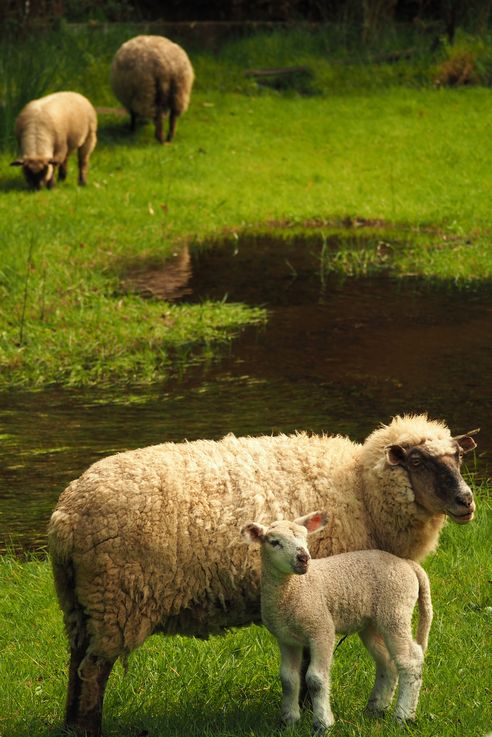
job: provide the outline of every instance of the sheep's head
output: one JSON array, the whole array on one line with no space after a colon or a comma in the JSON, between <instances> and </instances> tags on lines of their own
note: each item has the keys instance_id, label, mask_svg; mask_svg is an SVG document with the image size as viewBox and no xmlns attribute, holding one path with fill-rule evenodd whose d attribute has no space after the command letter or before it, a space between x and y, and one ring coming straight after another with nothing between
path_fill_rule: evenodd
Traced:
<instances>
[{"instance_id":1,"label":"sheep's head","mask_svg":"<svg viewBox=\"0 0 492 737\"><path fill-rule=\"evenodd\" d=\"M11 162L10 166L21 166L28 185L35 190L39 190L43 184L48 185L52 181L54 169L59 163L55 159L24 157Z\"/></svg>"},{"instance_id":2,"label":"sheep's head","mask_svg":"<svg viewBox=\"0 0 492 737\"><path fill-rule=\"evenodd\" d=\"M324 528L327 523L327 515L323 512L314 512L290 522L286 521L278 521L268 526L257 523L250 523L244 526L241 531L242 536L250 543L260 543L262 551L262 559L270 568L274 568L282 574L303 574L307 572L310 556L307 545L307 536Z\"/></svg>"},{"instance_id":3,"label":"sheep's head","mask_svg":"<svg viewBox=\"0 0 492 737\"><path fill-rule=\"evenodd\" d=\"M386 458L390 466L401 467L406 471L415 495L415 502L430 514L445 514L461 525L472 520L475 512L475 504L472 491L462 477L460 467L464 455L477 446L471 435L477 430L465 435L438 441L425 441L420 444L406 447L399 445L389 445L386 449Z\"/></svg>"}]
</instances>

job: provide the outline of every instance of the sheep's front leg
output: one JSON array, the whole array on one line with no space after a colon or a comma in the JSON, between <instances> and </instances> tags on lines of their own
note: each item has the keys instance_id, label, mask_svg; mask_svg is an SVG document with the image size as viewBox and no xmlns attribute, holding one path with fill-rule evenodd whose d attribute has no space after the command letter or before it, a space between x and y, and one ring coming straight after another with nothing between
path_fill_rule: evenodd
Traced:
<instances>
[{"instance_id":1,"label":"sheep's front leg","mask_svg":"<svg viewBox=\"0 0 492 737\"><path fill-rule=\"evenodd\" d=\"M376 716L384 714L391 704L398 679L397 671L382 638L372 627L368 627L367 629L359 633L361 639L374 660L376 665L376 676L375 683L366 708L366 712L372 716Z\"/></svg>"},{"instance_id":2,"label":"sheep's front leg","mask_svg":"<svg viewBox=\"0 0 492 737\"><path fill-rule=\"evenodd\" d=\"M334 627L332 631L328 631L310 644L311 658L309 667L306 676L306 682L312 702L313 716L313 731L317 734L322 734L335 723L330 704L330 671L335 639Z\"/></svg>"},{"instance_id":3,"label":"sheep's front leg","mask_svg":"<svg viewBox=\"0 0 492 737\"><path fill-rule=\"evenodd\" d=\"M295 723L300 719L299 699L300 681L300 671L302 656L302 647L291 646L279 642L281 658L280 676L282 687L281 721L286 727Z\"/></svg>"}]
</instances>

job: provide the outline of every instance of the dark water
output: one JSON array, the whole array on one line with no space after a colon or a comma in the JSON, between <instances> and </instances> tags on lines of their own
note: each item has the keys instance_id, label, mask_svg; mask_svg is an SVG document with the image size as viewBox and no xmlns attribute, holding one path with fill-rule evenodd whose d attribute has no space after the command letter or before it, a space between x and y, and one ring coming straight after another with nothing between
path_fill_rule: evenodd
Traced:
<instances>
[{"instance_id":1,"label":"dark water","mask_svg":"<svg viewBox=\"0 0 492 737\"><path fill-rule=\"evenodd\" d=\"M182 377L176 376L164 384L143 389L71 391L56 389L35 393L8 392L0 396L0 548L34 549L44 545L46 522L61 490L92 462L109 453L164 441L219 437L228 432L247 434L289 432L296 430L348 434L360 441L379 423L398 413L427 411L430 416L445 419L453 431L461 433L479 426L480 471L486 473L492 437L489 420L492 406L492 286L466 290L407 279L398 281L387 278L345 279L320 277L320 246L252 241L193 254L180 253L167 269L158 264L133 264L124 283L144 293L195 301L211 298L265 305L270 312L267 326L247 329L212 362L198 361Z\"/></svg>"}]
</instances>

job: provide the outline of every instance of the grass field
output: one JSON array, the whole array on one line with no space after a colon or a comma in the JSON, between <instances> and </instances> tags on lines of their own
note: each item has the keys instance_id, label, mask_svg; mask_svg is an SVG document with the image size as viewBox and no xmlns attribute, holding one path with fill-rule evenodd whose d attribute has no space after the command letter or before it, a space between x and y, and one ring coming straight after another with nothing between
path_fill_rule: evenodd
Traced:
<instances>
[{"instance_id":1,"label":"grass field","mask_svg":"<svg viewBox=\"0 0 492 737\"><path fill-rule=\"evenodd\" d=\"M391 719L372 720L361 715L372 685L373 665L357 637L348 638L337 651L333 671L333 708L337 722L331 733L338 737L396 737L403 734L418 737L483 737L492 726L492 695L490 633L492 618L490 587L490 531L492 523L492 502L489 488L476 489L478 505L477 519L465 527L449 523L442 535L440 549L425 562L431 581L435 614L425 666L418 721L405 729L392 724ZM179 637L152 637L130 657L128 674L117 664L107 690L104 725L106 737L148 735L152 737L182 737L184 728L191 737L224 737L275 734L280 702L277 645L265 629L254 626L202 641ZM20 562L8 556L0 559L0 736L5 737L60 737L65 695L67 655L61 615L56 603L49 564L45 561ZM310 735L310 716L306 715L296 735Z\"/></svg>"},{"instance_id":2,"label":"grass field","mask_svg":"<svg viewBox=\"0 0 492 737\"><path fill-rule=\"evenodd\" d=\"M295 32L230 42L220 53L192 52L198 78L190 109L179 123L174 145L161 147L154 141L150 123L131 137L125 117L101 114L98 146L93 154L87 189L77 188L74 161L67 181L51 192L28 193L18 170L7 167L16 152L12 140L0 158L0 217L2 224L0 251L0 386L40 386L55 382L67 384L147 382L166 375L175 355L226 339L247 322L265 319L264 311L226 302L192 306L170 305L122 293L120 277L127 259L139 260L167 256L181 243L195 243L265 229L283 236L310 228L324 237L340 226L350 241L346 249L330 266L350 274L356 262L377 269L377 259L366 253L361 260L351 236L363 226L384 240L404 232L404 246L393 249L390 266L396 274L415 273L438 279L466 281L492 277L491 231L492 148L487 145L492 108L491 92L483 87L437 88L431 83L438 58L422 50L411 63L369 65L370 57L344 56L337 46L330 61L330 39ZM108 66L115 49L131 30L102 34L59 35L57 65L39 82L44 92L69 86L86 94L96 105L117 106L108 85ZM285 64L289 61L310 67L309 87L295 80L283 90L264 87L242 73L247 68ZM28 90L29 63L24 71L18 62L19 88ZM77 44L83 64L74 64L72 44ZM35 58L44 58L42 43Z\"/></svg>"},{"instance_id":3,"label":"grass field","mask_svg":"<svg viewBox=\"0 0 492 737\"><path fill-rule=\"evenodd\" d=\"M73 160L67 181L51 192L28 193L18 171L7 166L16 153L11 134L16 102L64 87L82 91L98 106L117 106L108 86L108 65L115 50L133 31L129 28L102 33L61 31L54 38L1 46L2 85L0 178L0 390L23 386L144 383L163 377L180 356L213 351L217 341L229 340L244 324L267 319L266 310L223 302L180 306L125 293L121 281L128 264L166 257L183 243L198 244L267 230L289 238L317 232L322 242L334 231L347 240L338 253L326 255L319 269L361 274L379 269L377 242L399 242L383 265L398 275L421 274L431 279L467 282L492 278L492 147L489 142L492 99L489 88L478 86L451 89L434 86L437 67L449 50L429 53L427 40L385 38L378 49L359 50L357 44L299 31L230 42L218 53L189 50L198 76L190 110L179 123L174 145L158 147L150 123L131 137L124 116L101 113L99 138L85 190L77 187ZM356 637L350 638L338 649L333 674L334 737L483 737L492 728L490 546L492 515L490 485L477 489L478 517L470 526L447 525L438 552L426 561L433 591L435 618L425 670L418 723L406 728L361 716L371 686L372 665ZM129 673L116 666L106 695L105 735L219 737L275 734L280 695L277 649L273 640L263 628L251 627L205 642L181 638L151 638L130 659ZM66 682L66 642L47 560L22 563L12 556L0 557L0 737L60 737ZM279 89L262 87L243 74L245 68L305 64L313 73ZM377 62L377 55L391 51L417 44L415 59L395 64ZM470 44L481 52L481 82L487 82L490 43ZM361 231L374 236L374 249L356 245ZM308 717L297 734L310 734Z\"/></svg>"}]
</instances>

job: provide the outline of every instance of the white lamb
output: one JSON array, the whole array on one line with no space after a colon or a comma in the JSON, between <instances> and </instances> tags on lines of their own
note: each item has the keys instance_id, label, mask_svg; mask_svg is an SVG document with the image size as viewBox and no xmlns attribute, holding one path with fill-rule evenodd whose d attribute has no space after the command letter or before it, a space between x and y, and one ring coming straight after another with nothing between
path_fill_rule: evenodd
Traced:
<instances>
[{"instance_id":1,"label":"white lamb","mask_svg":"<svg viewBox=\"0 0 492 737\"><path fill-rule=\"evenodd\" d=\"M315 732L322 733L335 723L329 700L330 686L330 669L336 633L348 634L356 632L376 662L376 680L367 707L369 713L380 714L389 708L399 676L399 691L394 717L401 723L415 718L422 677L423 659L432 620L432 609L429 580L424 570L416 563L379 550L367 550L345 553L326 558L311 560L306 541L307 535L322 529L327 523L327 514L316 511L292 522L278 521L268 527L258 523L249 523L242 528L242 534L248 541L261 544L261 609L263 622L277 639L281 652L282 720L287 726L300 720L299 697L303 648L309 647L310 663L306 676L306 683L312 700ZM412 612L418 599L420 614L416 643L412 635Z\"/></svg>"}]
</instances>

